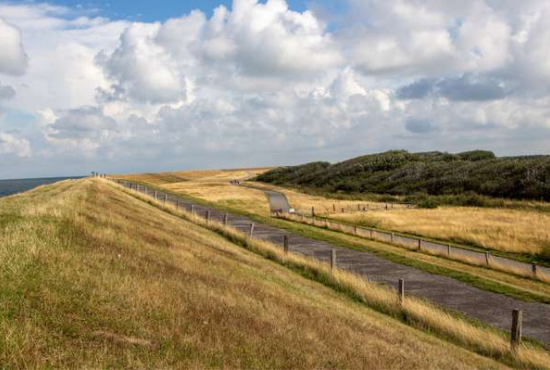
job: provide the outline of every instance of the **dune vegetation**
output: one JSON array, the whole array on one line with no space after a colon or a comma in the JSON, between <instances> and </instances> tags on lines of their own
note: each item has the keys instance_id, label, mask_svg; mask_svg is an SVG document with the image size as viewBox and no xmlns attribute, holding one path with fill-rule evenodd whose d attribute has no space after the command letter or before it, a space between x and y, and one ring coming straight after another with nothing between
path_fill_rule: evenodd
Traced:
<instances>
[{"instance_id":1,"label":"dune vegetation","mask_svg":"<svg viewBox=\"0 0 550 370\"><path fill-rule=\"evenodd\" d=\"M440 201L459 202L483 201L483 196L496 198L540 200L550 201L550 156L496 157L494 153L480 150L454 154L443 152L410 153L404 150L395 150L382 153L372 154L350 159L339 163L316 162L297 166L275 168L258 176L259 181L280 185L307 187L328 192L389 194L399 196L407 196L418 194L441 196Z\"/></svg>"},{"instance_id":2,"label":"dune vegetation","mask_svg":"<svg viewBox=\"0 0 550 370\"><path fill-rule=\"evenodd\" d=\"M410 299L411 317L421 317L423 311L433 317L432 327L449 325L447 336L452 343L404 324L397 319L377 312L340 290L318 282L253 250L232 243L225 237L201 227L200 220L187 221L173 211L166 212L102 180L84 179L45 186L24 194L0 199L0 363L6 368L212 368L419 368L504 368L503 360L509 366L550 367L550 361L544 351L525 345L516 357L508 355L506 338L495 332L462 322ZM354 288L384 300L387 308L396 307L394 295L364 282ZM326 267L293 255L291 261L326 273ZM342 272L336 279L350 288L359 282ZM484 339L485 344L466 341L468 335ZM235 243L244 236L233 234ZM270 246L263 245L264 255Z\"/></svg>"}]
</instances>

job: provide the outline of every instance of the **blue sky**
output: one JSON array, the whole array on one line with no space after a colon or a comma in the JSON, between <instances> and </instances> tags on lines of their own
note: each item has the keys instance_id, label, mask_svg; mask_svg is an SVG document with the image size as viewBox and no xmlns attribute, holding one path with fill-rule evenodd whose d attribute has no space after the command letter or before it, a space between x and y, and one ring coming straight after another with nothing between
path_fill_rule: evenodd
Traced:
<instances>
[{"instance_id":1,"label":"blue sky","mask_svg":"<svg viewBox=\"0 0 550 370\"><path fill-rule=\"evenodd\" d=\"M148 22L155 21L163 21L167 19L181 16L188 13L193 10L198 9L210 15L215 8L222 4L229 8L231 7L232 0L204 0L170 1L164 0L152 1L115 0L111 1L88 0L84 1L76 0L54 0L49 3L61 5L76 9L96 10L98 15L104 16L113 19L124 19ZM289 0L288 3L293 10L302 11L306 10L313 3L309 0ZM320 1L315 1L315 5L322 5L334 11L343 7L342 2L337 0L324 0Z\"/></svg>"}]
</instances>

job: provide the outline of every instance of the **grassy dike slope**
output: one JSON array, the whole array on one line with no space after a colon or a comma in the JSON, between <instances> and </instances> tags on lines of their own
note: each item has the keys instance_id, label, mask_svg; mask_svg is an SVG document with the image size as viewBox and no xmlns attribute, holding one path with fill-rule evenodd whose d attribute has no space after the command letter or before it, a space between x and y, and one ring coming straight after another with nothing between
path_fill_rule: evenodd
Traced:
<instances>
[{"instance_id":1,"label":"grassy dike slope","mask_svg":"<svg viewBox=\"0 0 550 370\"><path fill-rule=\"evenodd\" d=\"M500 368L504 366L409 327L369 309L322 285L306 279L280 266L231 243L215 234L144 203L98 180L84 179L39 188L26 194L0 199L0 365L7 368L79 367L184 368L222 367L231 368L457 368Z\"/></svg>"}]
</instances>

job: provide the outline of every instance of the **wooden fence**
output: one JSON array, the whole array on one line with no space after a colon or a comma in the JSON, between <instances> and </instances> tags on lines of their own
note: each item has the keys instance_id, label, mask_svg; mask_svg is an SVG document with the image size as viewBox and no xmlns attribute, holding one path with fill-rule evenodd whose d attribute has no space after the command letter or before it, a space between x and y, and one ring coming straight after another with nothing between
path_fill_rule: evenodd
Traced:
<instances>
[{"instance_id":1,"label":"wooden fence","mask_svg":"<svg viewBox=\"0 0 550 370\"><path fill-rule=\"evenodd\" d=\"M278 217L340 232L347 234L391 244L420 252L444 257L450 259L468 263L473 265L485 267L539 280L546 282L550 282L550 268L493 255L489 252L481 252L459 247L455 245L441 243L420 238L369 228L349 225L323 218L300 214L282 213L277 213Z\"/></svg>"}]
</instances>

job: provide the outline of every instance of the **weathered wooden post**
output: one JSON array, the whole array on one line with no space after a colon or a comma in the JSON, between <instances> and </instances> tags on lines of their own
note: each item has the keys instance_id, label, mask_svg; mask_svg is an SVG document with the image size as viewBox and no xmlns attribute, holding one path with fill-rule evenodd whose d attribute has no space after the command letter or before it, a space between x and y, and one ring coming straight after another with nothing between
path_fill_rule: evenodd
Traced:
<instances>
[{"instance_id":1,"label":"weathered wooden post","mask_svg":"<svg viewBox=\"0 0 550 370\"><path fill-rule=\"evenodd\" d=\"M405 295L405 284L404 279L399 279L398 288L398 295L399 303L402 305L404 301Z\"/></svg>"},{"instance_id":2,"label":"weathered wooden post","mask_svg":"<svg viewBox=\"0 0 550 370\"><path fill-rule=\"evenodd\" d=\"M391 243L394 243L395 235L392 231L391 236Z\"/></svg>"},{"instance_id":3,"label":"weathered wooden post","mask_svg":"<svg viewBox=\"0 0 550 370\"><path fill-rule=\"evenodd\" d=\"M180 200L176 199L176 203L175 204L176 210L179 210L180 206L179 201Z\"/></svg>"},{"instance_id":4,"label":"weathered wooden post","mask_svg":"<svg viewBox=\"0 0 550 370\"><path fill-rule=\"evenodd\" d=\"M418 251L421 251L422 247L422 239L418 239Z\"/></svg>"},{"instance_id":5,"label":"weathered wooden post","mask_svg":"<svg viewBox=\"0 0 550 370\"><path fill-rule=\"evenodd\" d=\"M333 212L336 213L336 206L337 205L333 204Z\"/></svg>"},{"instance_id":6,"label":"weathered wooden post","mask_svg":"<svg viewBox=\"0 0 550 370\"><path fill-rule=\"evenodd\" d=\"M490 259L491 255L489 251L486 251L485 256L485 258L487 266L491 265L490 264Z\"/></svg>"},{"instance_id":7,"label":"weathered wooden post","mask_svg":"<svg viewBox=\"0 0 550 370\"><path fill-rule=\"evenodd\" d=\"M284 235L283 243L284 253L287 254L289 253L289 240L288 235Z\"/></svg>"},{"instance_id":8,"label":"weathered wooden post","mask_svg":"<svg viewBox=\"0 0 550 370\"><path fill-rule=\"evenodd\" d=\"M195 212L195 206L193 203L190 207L190 211L193 216Z\"/></svg>"},{"instance_id":9,"label":"weathered wooden post","mask_svg":"<svg viewBox=\"0 0 550 370\"><path fill-rule=\"evenodd\" d=\"M168 200L168 196L169 195L165 194L164 199L164 203L166 204Z\"/></svg>"},{"instance_id":10,"label":"weathered wooden post","mask_svg":"<svg viewBox=\"0 0 550 370\"><path fill-rule=\"evenodd\" d=\"M447 247L447 251L448 257L451 257L451 247L450 243Z\"/></svg>"},{"instance_id":11,"label":"weathered wooden post","mask_svg":"<svg viewBox=\"0 0 550 370\"><path fill-rule=\"evenodd\" d=\"M337 267L336 253L336 249L332 249L331 252L331 261L330 265L332 270L336 269Z\"/></svg>"},{"instance_id":12,"label":"weathered wooden post","mask_svg":"<svg viewBox=\"0 0 550 370\"><path fill-rule=\"evenodd\" d=\"M225 225L227 225L228 221L228 213L226 213L224 214L223 223Z\"/></svg>"},{"instance_id":13,"label":"weathered wooden post","mask_svg":"<svg viewBox=\"0 0 550 370\"><path fill-rule=\"evenodd\" d=\"M156 189L154 192L154 197L156 201L158 198L158 193Z\"/></svg>"},{"instance_id":14,"label":"weathered wooden post","mask_svg":"<svg viewBox=\"0 0 550 370\"><path fill-rule=\"evenodd\" d=\"M315 216L315 209L313 205L311 209L311 214L314 219Z\"/></svg>"},{"instance_id":15,"label":"weathered wooden post","mask_svg":"<svg viewBox=\"0 0 550 370\"><path fill-rule=\"evenodd\" d=\"M532 269L533 277L536 278L537 278L537 265L535 264L532 265Z\"/></svg>"},{"instance_id":16,"label":"weathered wooden post","mask_svg":"<svg viewBox=\"0 0 550 370\"><path fill-rule=\"evenodd\" d=\"M513 353L517 352L518 348L521 343L522 337L522 310L514 309L512 313L512 317L511 340L511 349Z\"/></svg>"},{"instance_id":17,"label":"weathered wooden post","mask_svg":"<svg viewBox=\"0 0 550 370\"><path fill-rule=\"evenodd\" d=\"M205 220L206 218L207 223L209 223L211 218L211 211L209 210L207 210L205 216Z\"/></svg>"},{"instance_id":18,"label":"weathered wooden post","mask_svg":"<svg viewBox=\"0 0 550 370\"><path fill-rule=\"evenodd\" d=\"M249 237L252 238L253 236L255 224L253 223L250 224Z\"/></svg>"},{"instance_id":19,"label":"weathered wooden post","mask_svg":"<svg viewBox=\"0 0 550 370\"><path fill-rule=\"evenodd\" d=\"M357 235L357 227L355 224L354 229L354 235Z\"/></svg>"}]
</instances>

